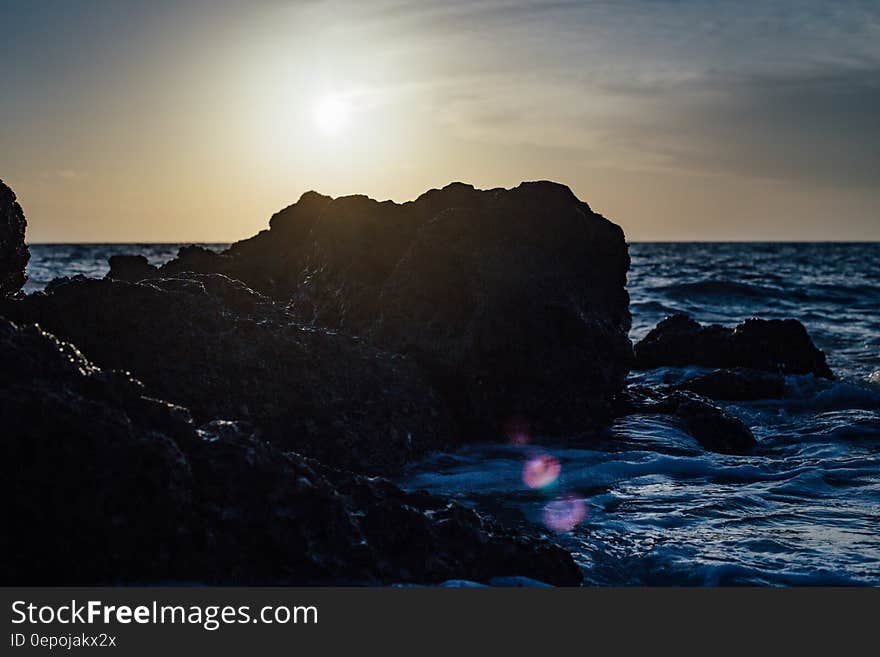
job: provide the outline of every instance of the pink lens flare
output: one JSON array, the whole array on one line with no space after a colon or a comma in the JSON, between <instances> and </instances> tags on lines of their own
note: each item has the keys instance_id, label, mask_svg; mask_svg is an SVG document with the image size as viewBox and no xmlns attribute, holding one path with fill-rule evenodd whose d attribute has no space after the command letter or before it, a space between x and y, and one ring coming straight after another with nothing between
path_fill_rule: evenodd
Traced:
<instances>
[{"instance_id":1,"label":"pink lens flare","mask_svg":"<svg viewBox=\"0 0 880 657\"><path fill-rule=\"evenodd\" d=\"M549 502L543 509L543 521L548 528L558 533L570 532L585 519L587 514L587 506L583 499L570 496L558 499Z\"/></svg>"},{"instance_id":2,"label":"pink lens flare","mask_svg":"<svg viewBox=\"0 0 880 657\"><path fill-rule=\"evenodd\" d=\"M525 485L532 489L543 488L555 482L558 478L561 472L561 465L556 458L548 454L540 454L531 458L524 464L523 469L522 478Z\"/></svg>"}]
</instances>

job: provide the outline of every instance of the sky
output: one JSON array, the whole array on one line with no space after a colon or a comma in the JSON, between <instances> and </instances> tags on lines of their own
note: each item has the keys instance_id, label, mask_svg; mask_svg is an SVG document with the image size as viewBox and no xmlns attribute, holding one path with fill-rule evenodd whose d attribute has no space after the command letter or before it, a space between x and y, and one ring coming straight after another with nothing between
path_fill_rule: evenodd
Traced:
<instances>
[{"instance_id":1,"label":"sky","mask_svg":"<svg viewBox=\"0 0 880 657\"><path fill-rule=\"evenodd\" d=\"M266 227L270 215L311 189L333 196L357 193L404 202L457 179L484 188L516 186L522 180L550 179L566 184L594 209L622 225L629 240L880 240L880 2L676 0L555 1L499 0L313 2L196 0L143 2L0 0L0 177L15 190L28 218L29 242L225 242L242 239Z\"/></svg>"}]
</instances>

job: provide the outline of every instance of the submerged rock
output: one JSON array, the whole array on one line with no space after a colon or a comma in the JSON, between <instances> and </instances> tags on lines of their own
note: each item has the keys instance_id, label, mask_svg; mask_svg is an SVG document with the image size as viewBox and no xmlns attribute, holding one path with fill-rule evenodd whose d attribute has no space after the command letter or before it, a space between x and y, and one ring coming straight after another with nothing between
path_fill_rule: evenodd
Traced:
<instances>
[{"instance_id":1,"label":"submerged rock","mask_svg":"<svg viewBox=\"0 0 880 657\"><path fill-rule=\"evenodd\" d=\"M409 359L379 350L360 340L324 330L301 326L269 299L222 275L191 274L136 283L80 278L53 280L44 292L0 305L0 315L22 323L35 322L79 347L101 367L131 371L157 395L189 407L197 419L234 418L255 423L265 439L282 448L296 450L336 466L372 473L396 473L409 460L449 445L456 433L444 403Z\"/></svg>"},{"instance_id":2,"label":"submerged rock","mask_svg":"<svg viewBox=\"0 0 880 657\"><path fill-rule=\"evenodd\" d=\"M0 298L11 296L16 294L20 291L26 280L26 268L30 255L25 242L26 219L22 209L13 191L0 180Z\"/></svg>"},{"instance_id":3,"label":"submerged rock","mask_svg":"<svg viewBox=\"0 0 880 657\"><path fill-rule=\"evenodd\" d=\"M695 377L679 385L679 389L690 391L711 399L738 401L747 401L765 399L779 399L785 396L787 388L784 377L779 374L742 368L716 370L706 374Z\"/></svg>"},{"instance_id":4,"label":"submerged rock","mask_svg":"<svg viewBox=\"0 0 880 657\"><path fill-rule=\"evenodd\" d=\"M830 379L834 376L827 364L824 353L815 346L802 323L793 319L777 320L749 319L731 329L717 324L703 325L686 315L678 314L663 320L634 346L636 369L649 369L664 366L679 366L695 365L726 368L740 367L785 374L809 374Z\"/></svg>"},{"instance_id":5,"label":"submerged rock","mask_svg":"<svg viewBox=\"0 0 880 657\"><path fill-rule=\"evenodd\" d=\"M627 334L630 324L625 278L630 261L622 229L593 211L564 185L536 181L511 189L477 190L460 182L426 193L410 203L379 202L363 196L332 198L311 192L271 218L269 229L218 254L195 246L182 249L178 258L161 267L162 276L187 271L224 273L283 303L302 321L362 336L389 350L414 356L455 413L465 439L490 440L505 438L505 428L514 419L526 421L537 435L564 436L591 430L609 420L612 396L622 389L633 357Z\"/></svg>"},{"instance_id":6,"label":"submerged rock","mask_svg":"<svg viewBox=\"0 0 880 657\"><path fill-rule=\"evenodd\" d=\"M757 441L749 428L738 418L696 395L678 392L669 396L654 408L655 412L668 413L680 420L688 434L692 436L705 448L711 451L728 454L741 454L747 452L757 445Z\"/></svg>"},{"instance_id":7,"label":"submerged rock","mask_svg":"<svg viewBox=\"0 0 880 657\"><path fill-rule=\"evenodd\" d=\"M568 554L545 540L508 533L476 513L426 494L404 492L387 481L329 469L296 453L281 453L240 423L213 421L196 430L186 409L149 398L142 385L125 373L99 370L75 349L34 326L20 327L0 319L0 413L5 427L0 436L0 473L12 496L3 507L4 532L0 533L0 576L5 584L72 585L196 582L212 584L372 584L398 582L436 583L458 577L487 583L494 577L521 576L561 585L580 584L580 572Z\"/></svg>"},{"instance_id":8,"label":"submerged rock","mask_svg":"<svg viewBox=\"0 0 880 657\"><path fill-rule=\"evenodd\" d=\"M618 417L637 414L660 414L675 417L681 424L682 428L706 450L728 454L745 454L758 444L751 430L741 420L694 393L682 391L666 391L632 386L627 392L618 397L616 401L616 413Z\"/></svg>"}]
</instances>

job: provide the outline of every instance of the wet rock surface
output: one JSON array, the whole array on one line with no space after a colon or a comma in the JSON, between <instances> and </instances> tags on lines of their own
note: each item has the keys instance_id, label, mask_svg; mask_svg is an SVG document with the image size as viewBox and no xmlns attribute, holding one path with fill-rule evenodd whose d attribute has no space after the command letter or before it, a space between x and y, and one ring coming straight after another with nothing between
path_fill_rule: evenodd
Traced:
<instances>
[{"instance_id":1,"label":"wet rock surface","mask_svg":"<svg viewBox=\"0 0 880 657\"><path fill-rule=\"evenodd\" d=\"M544 540L510 533L475 513L426 494L406 494L388 481L330 469L300 455L278 451L244 424L216 420L196 429L186 409L151 398L142 385L125 373L100 370L70 345L33 326L20 327L0 319L0 409L5 425L0 444L0 474L10 487L11 501L5 507L0 576L5 584L118 584L192 582L215 584L369 584L399 582L435 583L458 577L485 582L495 577L518 575L556 584L578 585L581 575L568 553Z\"/></svg>"},{"instance_id":2,"label":"wet rock surface","mask_svg":"<svg viewBox=\"0 0 880 657\"><path fill-rule=\"evenodd\" d=\"M834 376L827 364L824 353L816 347L803 325L795 319L776 320L748 319L731 329L717 324L703 325L686 315L678 314L662 321L635 345L635 369L649 369L664 366L679 366L695 365L724 368L746 368L784 374L809 374L830 379Z\"/></svg>"},{"instance_id":3,"label":"wet rock surface","mask_svg":"<svg viewBox=\"0 0 880 657\"><path fill-rule=\"evenodd\" d=\"M727 454L745 454L757 445L757 441L749 428L738 418L713 404L708 400L692 392L677 390L662 390L633 386L616 400L616 411L618 417L637 414L656 414L672 416L679 421L683 429L699 443L705 450Z\"/></svg>"},{"instance_id":4,"label":"wet rock surface","mask_svg":"<svg viewBox=\"0 0 880 657\"><path fill-rule=\"evenodd\" d=\"M711 399L737 401L748 401L764 399L780 399L784 397L787 391L784 376L775 373L741 368L717 370L695 377L677 386L679 389L689 391Z\"/></svg>"},{"instance_id":5,"label":"wet rock surface","mask_svg":"<svg viewBox=\"0 0 880 657\"><path fill-rule=\"evenodd\" d=\"M25 270L29 259L29 252L25 242L26 219L23 211L17 200L14 192L0 180L0 298L11 296L19 293L26 280Z\"/></svg>"},{"instance_id":6,"label":"wet rock surface","mask_svg":"<svg viewBox=\"0 0 880 657\"><path fill-rule=\"evenodd\" d=\"M465 440L503 439L510 420L525 418L536 434L559 437L596 428L610 421L612 396L623 388L633 355L627 335L630 324L625 278L630 263L622 230L575 197L565 185L536 181L512 189L478 190L461 182L427 192L411 203L378 202L361 195L333 199L313 192L271 218L269 230L236 244L220 255L195 246L182 249L178 258L160 268L160 276L187 271L224 273L283 303L302 321L359 335L388 350L413 356L454 412Z\"/></svg>"},{"instance_id":7,"label":"wet rock surface","mask_svg":"<svg viewBox=\"0 0 880 657\"><path fill-rule=\"evenodd\" d=\"M359 471L384 474L397 472L407 461L448 445L456 433L443 401L409 359L379 350L353 337L297 324L282 308L238 282L217 274L189 274L137 283L79 278L54 280L44 292L0 305L0 315L21 323L35 323L75 344L101 367L131 371L157 395L188 407L200 422L226 417L254 423L265 439L282 448L300 451L330 464Z\"/></svg>"},{"instance_id":8,"label":"wet rock surface","mask_svg":"<svg viewBox=\"0 0 880 657\"><path fill-rule=\"evenodd\" d=\"M757 441L749 428L738 418L694 394L677 392L653 407L652 412L672 415L681 421L686 431L708 450L728 454L744 454L757 445Z\"/></svg>"}]
</instances>

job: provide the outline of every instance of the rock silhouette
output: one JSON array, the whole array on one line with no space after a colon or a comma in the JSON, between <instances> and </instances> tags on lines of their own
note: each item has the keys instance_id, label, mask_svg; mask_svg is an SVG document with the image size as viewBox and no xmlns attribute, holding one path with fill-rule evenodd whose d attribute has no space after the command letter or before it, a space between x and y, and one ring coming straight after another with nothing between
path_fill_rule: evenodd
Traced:
<instances>
[{"instance_id":1,"label":"rock silhouette","mask_svg":"<svg viewBox=\"0 0 880 657\"><path fill-rule=\"evenodd\" d=\"M408 460L449 445L456 432L444 403L410 359L379 350L358 339L296 323L283 309L239 282L217 274L190 274L133 284L119 280L59 279L47 286L46 292L0 305L0 315L21 323L35 323L75 344L100 367L130 371L159 396L188 407L200 423L223 417L248 421L259 427L265 439L282 448L297 450L332 465L372 473L396 473Z\"/></svg>"},{"instance_id":2,"label":"rock silhouette","mask_svg":"<svg viewBox=\"0 0 880 657\"><path fill-rule=\"evenodd\" d=\"M219 253L197 246L184 247L171 262L156 268L141 255L115 255L106 279L56 278L40 293L20 295L27 258L24 216L11 191L0 182L0 413L3 419L0 476L12 484L13 504L7 508L0 571L5 583L68 584L194 582L234 584L367 584L522 576L556 584L579 584L580 572L568 553L544 540L503 529L479 514L425 493L408 493L374 475L397 475L409 461L471 441L495 441L523 431L538 439L579 440L627 413L670 415L708 451L745 454L758 443L745 423L705 399L740 400L782 397L788 373L833 378L824 356L798 321L749 319L734 328L699 323L681 314L664 320L632 349L626 280L629 258L622 231L559 184L536 181L512 189L478 190L458 182L402 204L354 196L334 199L311 191L271 218L270 228ZM674 386L626 387L628 371L637 368L697 365L716 369Z\"/></svg>"},{"instance_id":3,"label":"rock silhouette","mask_svg":"<svg viewBox=\"0 0 880 657\"><path fill-rule=\"evenodd\" d=\"M195 582L213 584L372 584L394 582L435 582L460 576L483 582L497 576L522 575L554 584L580 584L580 572L568 554L545 540L509 533L475 513L426 494L406 494L388 481L332 470L294 453L283 453L264 442L245 425L217 420L196 429L186 409L153 398L125 372L99 370L74 348L35 326L19 327L0 318L0 413L5 425L0 447L0 472L13 497L4 506L0 576L5 584L73 585Z\"/></svg>"},{"instance_id":4,"label":"rock silhouette","mask_svg":"<svg viewBox=\"0 0 880 657\"><path fill-rule=\"evenodd\" d=\"M663 320L634 346L636 369L648 369L664 366L678 366L695 365L724 368L746 368L784 374L809 374L830 379L834 376L827 364L824 353L816 347L802 324L794 319L777 320L749 319L731 329L720 325L702 325L686 315L678 314Z\"/></svg>"},{"instance_id":5,"label":"rock silhouette","mask_svg":"<svg viewBox=\"0 0 880 657\"><path fill-rule=\"evenodd\" d=\"M106 278L135 282L158 277L158 268L148 262L147 258L142 255L114 255L109 258L110 270L106 276Z\"/></svg>"},{"instance_id":6,"label":"rock silhouette","mask_svg":"<svg viewBox=\"0 0 880 657\"><path fill-rule=\"evenodd\" d=\"M25 268L29 260L29 252L25 242L26 219L22 209L13 191L0 180L0 298L11 296L16 294L20 291L26 280Z\"/></svg>"},{"instance_id":7,"label":"rock silhouette","mask_svg":"<svg viewBox=\"0 0 880 657\"><path fill-rule=\"evenodd\" d=\"M283 303L303 322L362 336L385 349L413 356L449 404L465 439L500 439L511 418L525 418L537 434L559 437L595 429L610 420L612 397L623 388L633 355L627 335L630 324L625 278L630 263L622 230L576 198L566 186L538 181L511 189L477 190L460 182L426 193L410 203L379 202L363 196L332 198L311 192L271 218L269 229L218 254L195 246L182 249L178 258L161 267L157 275L171 275L185 271L223 273Z\"/></svg>"},{"instance_id":8,"label":"rock silhouette","mask_svg":"<svg viewBox=\"0 0 880 657\"><path fill-rule=\"evenodd\" d=\"M414 356L430 373L466 422L473 436L498 436L509 417L527 418L535 434L565 438L601 426L611 418L611 398L624 387L632 352L627 333L630 321L624 280L629 261L622 231L578 201L567 187L536 182L498 193L480 193L467 204L451 205L424 224L381 288L379 299L380 314L371 331L376 342Z\"/></svg>"}]
</instances>

